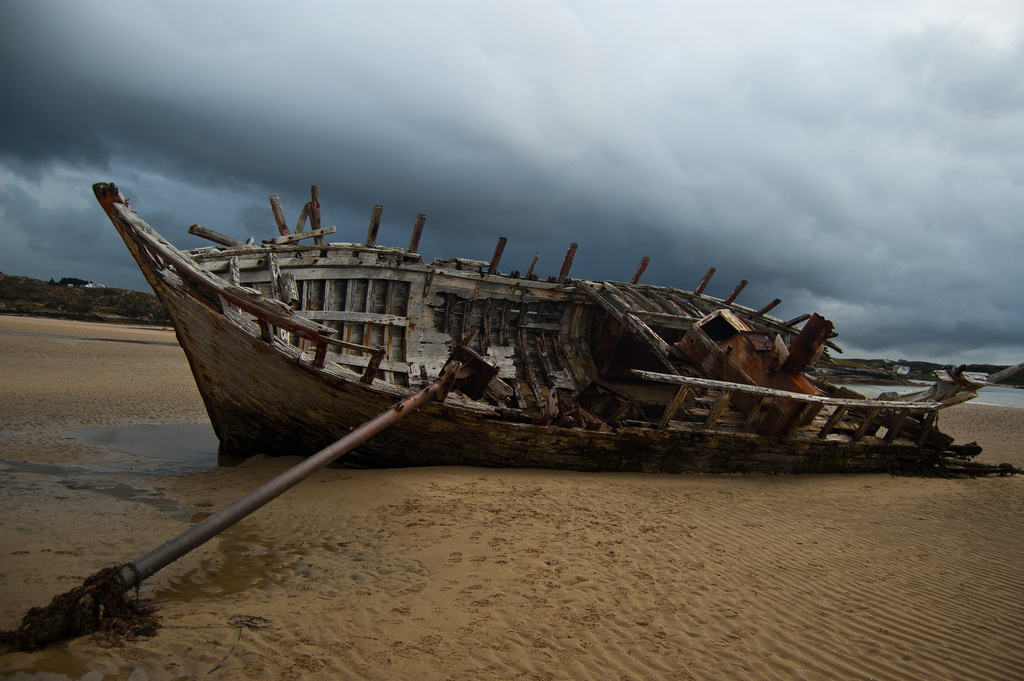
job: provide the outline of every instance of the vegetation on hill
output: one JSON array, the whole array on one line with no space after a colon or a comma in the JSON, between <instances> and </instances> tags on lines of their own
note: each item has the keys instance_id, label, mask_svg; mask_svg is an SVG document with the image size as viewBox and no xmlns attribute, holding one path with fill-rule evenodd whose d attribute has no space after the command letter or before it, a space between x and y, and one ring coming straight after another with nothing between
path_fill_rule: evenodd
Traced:
<instances>
[{"instance_id":1,"label":"vegetation on hill","mask_svg":"<svg viewBox=\"0 0 1024 681\"><path fill-rule=\"evenodd\" d=\"M934 380L934 371L944 368L944 365L930 362L903 360L896 362L880 359L857 359L833 358L833 365L853 372L865 374L867 378L884 375L893 379L897 378L895 371L896 365L909 366L910 370L909 374L900 378L930 382ZM1005 368L1005 365L978 364L967 364L965 371L991 374ZM1013 386L1024 386L1024 371L1000 381L1000 385Z\"/></svg>"},{"instance_id":2,"label":"vegetation on hill","mask_svg":"<svg viewBox=\"0 0 1024 681\"><path fill-rule=\"evenodd\" d=\"M46 282L26 277L11 276L0 273L0 313L34 314L102 321L129 321L139 323L167 325L169 321L156 297L150 293L97 286L88 281L71 277ZM832 358L831 363L817 367L843 380L859 380L869 382L900 382L904 379L932 381L936 370L943 368L940 364L916 361L900 361L899 364L910 367L909 375L897 377L895 373L895 363L888 360ZM986 364L967 365L967 371L993 373L1006 367ZM1003 385L1024 387L1024 371L1002 381Z\"/></svg>"},{"instance_id":3,"label":"vegetation on hill","mask_svg":"<svg viewBox=\"0 0 1024 681\"><path fill-rule=\"evenodd\" d=\"M98 286L84 280L70 277L47 282L27 277L5 275L0 272L0 313L34 314L100 321L129 321L139 323L166 325L170 322L154 294L136 291Z\"/></svg>"}]
</instances>

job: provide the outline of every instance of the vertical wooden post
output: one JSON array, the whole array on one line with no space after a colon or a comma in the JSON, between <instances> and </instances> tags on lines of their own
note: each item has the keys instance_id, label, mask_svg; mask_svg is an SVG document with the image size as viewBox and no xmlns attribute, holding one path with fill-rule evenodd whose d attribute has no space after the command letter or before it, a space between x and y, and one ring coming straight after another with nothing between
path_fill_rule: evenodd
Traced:
<instances>
[{"instance_id":1,"label":"vertical wooden post","mask_svg":"<svg viewBox=\"0 0 1024 681\"><path fill-rule=\"evenodd\" d=\"M776 298L765 306L756 312L754 316L758 317L763 316L780 304L782 303L781 299Z\"/></svg>"},{"instance_id":2,"label":"vertical wooden post","mask_svg":"<svg viewBox=\"0 0 1024 681\"><path fill-rule=\"evenodd\" d=\"M378 345L374 351L370 356L368 363L361 378L361 382L368 384L372 384L376 373L380 365L385 353L385 349Z\"/></svg>"},{"instance_id":3,"label":"vertical wooden post","mask_svg":"<svg viewBox=\"0 0 1024 681\"><path fill-rule=\"evenodd\" d=\"M898 436L904 425L910 412L910 409L900 409L888 429L884 439L887 444L891 444Z\"/></svg>"},{"instance_id":4,"label":"vertical wooden post","mask_svg":"<svg viewBox=\"0 0 1024 681\"><path fill-rule=\"evenodd\" d=\"M325 367L327 351L327 343L321 340L316 343L316 348L314 360L314 363L317 368L322 369Z\"/></svg>"},{"instance_id":5,"label":"vertical wooden post","mask_svg":"<svg viewBox=\"0 0 1024 681\"><path fill-rule=\"evenodd\" d=\"M321 227L321 208L318 196L319 189L318 185L311 185L311 197L309 213L311 230L319 230ZM325 241L323 235L314 236L314 243L317 245L324 245Z\"/></svg>"},{"instance_id":6,"label":"vertical wooden post","mask_svg":"<svg viewBox=\"0 0 1024 681\"><path fill-rule=\"evenodd\" d=\"M270 195L269 199L274 217L280 234L282 236L288 236L290 233L287 227L284 212L280 201L278 195Z\"/></svg>"},{"instance_id":7,"label":"vertical wooden post","mask_svg":"<svg viewBox=\"0 0 1024 681\"><path fill-rule=\"evenodd\" d=\"M811 314L807 313L809 314L804 314L797 317L788 321L784 322L784 326L790 327L794 326L811 318Z\"/></svg>"},{"instance_id":8,"label":"vertical wooden post","mask_svg":"<svg viewBox=\"0 0 1024 681\"><path fill-rule=\"evenodd\" d=\"M748 280L741 280L730 295L724 302L726 304L732 304L736 299L740 293L745 287L749 283Z\"/></svg>"},{"instance_id":9,"label":"vertical wooden post","mask_svg":"<svg viewBox=\"0 0 1024 681\"><path fill-rule=\"evenodd\" d=\"M928 412L921 423L921 431L917 442L918 446L923 445L928 436L933 429L939 410L935 409Z\"/></svg>"},{"instance_id":10,"label":"vertical wooden post","mask_svg":"<svg viewBox=\"0 0 1024 681\"><path fill-rule=\"evenodd\" d=\"M281 291L280 300L289 306L295 308L299 303L299 298L297 284L294 275L290 272L281 273L280 285Z\"/></svg>"},{"instance_id":11,"label":"vertical wooden post","mask_svg":"<svg viewBox=\"0 0 1024 681\"><path fill-rule=\"evenodd\" d=\"M717 269L711 266L706 273L695 290L694 293L698 295L701 295L710 281Z\"/></svg>"},{"instance_id":12,"label":"vertical wooden post","mask_svg":"<svg viewBox=\"0 0 1024 681\"><path fill-rule=\"evenodd\" d=\"M847 412L849 408L848 406L838 406L828 418L826 422L818 434L818 439L825 439Z\"/></svg>"},{"instance_id":13,"label":"vertical wooden post","mask_svg":"<svg viewBox=\"0 0 1024 681\"><path fill-rule=\"evenodd\" d=\"M536 252L529 266L524 278L529 279L533 273L535 265L539 258L539 252Z\"/></svg>"},{"instance_id":14,"label":"vertical wooden post","mask_svg":"<svg viewBox=\"0 0 1024 681\"><path fill-rule=\"evenodd\" d=\"M292 231L297 234L303 231L310 212L311 202L306 202L301 210L295 229Z\"/></svg>"},{"instance_id":15,"label":"vertical wooden post","mask_svg":"<svg viewBox=\"0 0 1024 681\"><path fill-rule=\"evenodd\" d=\"M650 256L644 256L641 261L631 280L630 284L638 284L640 279L642 275L645 271L650 261Z\"/></svg>"},{"instance_id":16,"label":"vertical wooden post","mask_svg":"<svg viewBox=\"0 0 1024 681\"><path fill-rule=\"evenodd\" d=\"M663 429L667 427L670 421L675 415L689 393L689 386L681 386L667 406L659 422L658 428Z\"/></svg>"},{"instance_id":17,"label":"vertical wooden post","mask_svg":"<svg viewBox=\"0 0 1024 681\"><path fill-rule=\"evenodd\" d=\"M786 436L791 437L802 427L810 424L821 410L823 405L812 402L806 402L791 419L786 431Z\"/></svg>"},{"instance_id":18,"label":"vertical wooden post","mask_svg":"<svg viewBox=\"0 0 1024 681\"><path fill-rule=\"evenodd\" d=\"M730 391L723 391L714 404L707 417L704 424L704 428L709 429L716 423L730 402L732 394Z\"/></svg>"},{"instance_id":19,"label":"vertical wooden post","mask_svg":"<svg viewBox=\"0 0 1024 681\"><path fill-rule=\"evenodd\" d=\"M410 243L408 250L413 253L417 252L426 216L421 213L417 215Z\"/></svg>"},{"instance_id":20,"label":"vertical wooden post","mask_svg":"<svg viewBox=\"0 0 1024 681\"><path fill-rule=\"evenodd\" d=\"M558 283L563 283L567 281L569 272L578 246L575 242L570 244L569 249L568 249L557 279Z\"/></svg>"},{"instance_id":21,"label":"vertical wooden post","mask_svg":"<svg viewBox=\"0 0 1024 681\"><path fill-rule=\"evenodd\" d=\"M852 437L853 441L858 441L865 435L879 413L881 409L876 407L874 408L870 408L864 417L860 427L857 430Z\"/></svg>"},{"instance_id":22,"label":"vertical wooden post","mask_svg":"<svg viewBox=\"0 0 1024 681\"><path fill-rule=\"evenodd\" d=\"M277 258L276 253L270 252L267 258L267 266L270 273L272 296L280 301L282 292L281 272Z\"/></svg>"},{"instance_id":23,"label":"vertical wooden post","mask_svg":"<svg viewBox=\"0 0 1024 681\"><path fill-rule=\"evenodd\" d=\"M365 245L371 247L375 246L379 229L383 207L379 204L374 206L369 226Z\"/></svg>"},{"instance_id":24,"label":"vertical wooden post","mask_svg":"<svg viewBox=\"0 0 1024 681\"><path fill-rule=\"evenodd\" d=\"M745 430L752 433L757 431L763 422L772 404L774 403L775 397L770 395L760 396L755 407L748 416L745 426Z\"/></svg>"},{"instance_id":25,"label":"vertical wooden post","mask_svg":"<svg viewBox=\"0 0 1024 681\"><path fill-rule=\"evenodd\" d=\"M497 272L497 268L501 258L502 254L507 242L507 237L500 237L490 263L487 271L492 274Z\"/></svg>"}]
</instances>

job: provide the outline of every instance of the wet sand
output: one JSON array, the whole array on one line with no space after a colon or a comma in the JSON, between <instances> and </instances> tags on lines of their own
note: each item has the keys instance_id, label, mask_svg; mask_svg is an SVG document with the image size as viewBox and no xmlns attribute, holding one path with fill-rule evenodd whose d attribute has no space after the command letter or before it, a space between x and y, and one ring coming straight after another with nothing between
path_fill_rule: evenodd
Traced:
<instances>
[{"instance_id":1,"label":"wet sand","mask_svg":"<svg viewBox=\"0 0 1024 681\"><path fill-rule=\"evenodd\" d=\"M472 469L453 467L378 471L333 468L321 472L146 583L140 596L158 607L163 626L155 637L108 648L89 636L37 652L0 656L0 677L64 679L292 678L357 679L1020 679L1024 664L1024 476L957 480L855 476L673 476ZM283 470L292 462L258 457L241 466L161 477L158 461L66 438L69 429L202 422L207 419L183 355L170 331L0 316L0 510L0 629L13 628L29 606L42 605L102 567L134 559ZM985 447L982 459L1024 466L1024 410L968 404L944 412L940 425L963 441L976 440Z\"/></svg>"}]
</instances>

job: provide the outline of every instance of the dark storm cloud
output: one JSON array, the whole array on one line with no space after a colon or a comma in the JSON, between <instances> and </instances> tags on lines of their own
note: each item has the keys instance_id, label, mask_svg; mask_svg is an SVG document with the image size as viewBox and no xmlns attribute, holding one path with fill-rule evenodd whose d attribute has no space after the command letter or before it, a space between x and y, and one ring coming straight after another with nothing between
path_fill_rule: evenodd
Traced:
<instances>
[{"instance_id":1,"label":"dark storm cloud","mask_svg":"<svg viewBox=\"0 0 1024 681\"><path fill-rule=\"evenodd\" d=\"M627 280L642 255L654 256L644 281L693 288L709 265L719 269L708 292L725 297L741 278L752 281L739 301L758 308L778 295L784 318L815 309L835 320L850 351L943 360L1024 359L1024 319L1020 297L1024 165L1024 22L1016 5L781 3L768 10L758 3L646 3L634 9L606 3L58 3L3 3L0 156L0 270L33 276L81 276L113 285L144 285L87 191L92 181L111 180L122 186L142 216L181 246L199 245L182 231L193 221L245 239L274 231L265 196L279 194L292 221L313 183L319 184L325 219L346 240L362 240L373 203L385 205L381 241L404 246L416 212L428 213L424 255L488 258L499 235L510 237L502 268L523 270L540 250L539 271L554 274L570 241L580 242L574 275Z\"/></svg>"}]
</instances>

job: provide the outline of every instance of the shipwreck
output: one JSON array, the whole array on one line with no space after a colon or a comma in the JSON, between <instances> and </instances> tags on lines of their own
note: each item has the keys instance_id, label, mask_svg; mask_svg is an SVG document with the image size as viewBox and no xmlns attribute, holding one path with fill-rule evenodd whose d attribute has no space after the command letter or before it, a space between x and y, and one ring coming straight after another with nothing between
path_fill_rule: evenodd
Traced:
<instances>
[{"instance_id":1,"label":"shipwreck","mask_svg":"<svg viewBox=\"0 0 1024 681\"><path fill-rule=\"evenodd\" d=\"M703 293L714 271L710 269L693 292L639 283L648 259L644 258L630 282L590 281L569 277L576 244L568 249L558 275L543 280L534 271L503 273L498 269L506 239L500 239L490 261L455 258L425 262L417 251L425 216L417 216L408 248L377 245L382 206L375 206L364 243L328 243L336 227L323 227L317 186L290 230L278 197L269 197L279 234L260 243L243 242L195 224L188 230L217 245L180 251L137 216L114 184L98 183L93 191L170 317L225 456L310 455L437 379L454 360L484 368L457 380L445 380L431 401L346 455L350 464L374 467L460 465L674 473L1013 472L1013 468L972 461L981 451L975 443L958 444L938 428L940 410L975 397L978 389L1023 368L1022 364L991 376L957 370L943 371L931 388L909 396L883 395L876 400L812 376L806 369L838 348L832 323L813 313L787 321L769 315L779 299L757 310L736 303L745 280L724 300Z\"/></svg>"}]
</instances>

